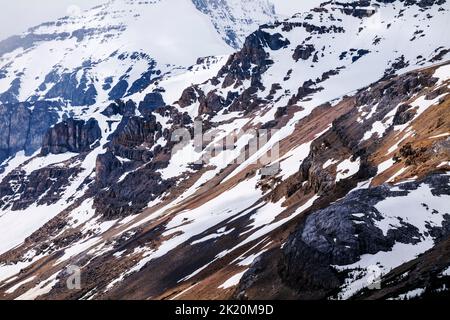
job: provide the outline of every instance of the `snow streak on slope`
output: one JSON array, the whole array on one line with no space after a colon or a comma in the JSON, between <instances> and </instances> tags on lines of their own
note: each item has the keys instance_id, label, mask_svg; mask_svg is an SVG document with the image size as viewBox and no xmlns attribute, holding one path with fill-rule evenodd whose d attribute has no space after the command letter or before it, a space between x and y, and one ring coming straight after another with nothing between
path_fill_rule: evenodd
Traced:
<instances>
[{"instance_id":1,"label":"snow streak on slope","mask_svg":"<svg viewBox=\"0 0 450 320\"><path fill-rule=\"evenodd\" d=\"M432 233L433 228L439 228L443 226L450 211L448 205L450 199L450 195L446 194L435 194L432 187L424 183L417 187L417 189L409 190L403 195L391 197L379 202L375 206L382 216L379 221L375 221L375 225L382 231L385 236L389 230L408 226L412 226L417 229L417 235L414 235L413 239L408 239L407 233L405 232L404 240L396 242L390 251L381 251L375 254L366 254L360 257L360 260L354 264L342 266L334 266L339 270L349 272L349 276L342 287L341 291L338 295L338 299L348 299L360 290L373 284L367 276L376 268L377 272L376 277L378 278L404 263L412 260L421 254L432 248L435 244L435 238Z\"/></svg>"},{"instance_id":2,"label":"snow streak on slope","mask_svg":"<svg viewBox=\"0 0 450 320\"><path fill-rule=\"evenodd\" d=\"M167 0L137 1L132 0L111 0L105 4L84 12L80 15L67 17L32 28L21 36L14 36L0 43L0 102L9 103L40 99L57 99L79 106L121 97L139 91L160 75L179 67L187 67L195 63L198 57L229 54L232 50L225 42L238 43L259 24L272 20L273 14L264 3L252 5L251 10L240 1L229 3L225 1L208 9L208 16L200 12L190 0L179 0L175 2Z\"/></svg>"},{"instance_id":3,"label":"snow streak on slope","mask_svg":"<svg viewBox=\"0 0 450 320\"><path fill-rule=\"evenodd\" d=\"M313 208L327 193L319 193L313 177L297 184L295 179L302 175L298 167L311 160L310 153L318 149L314 142L337 131L332 122L341 116L357 113L363 136L371 130L374 116L385 119L378 105L363 113L364 105L354 109L346 96L373 82L435 63L450 44L443 33L448 23L448 4L427 8L395 2L348 12L342 5L329 4L279 23L264 26L248 37L240 51L232 55L210 57L193 62L207 38L206 52L216 55L227 48L204 14L197 12L188 15L203 37L190 34L187 29L179 33L170 24L165 35L148 28L147 17L158 17L171 8L168 1L126 2L134 10L130 12L113 1L88 13L96 30L106 27L113 33L77 32L87 20L63 20L60 34L47 46L39 44L34 50L54 50L60 62L36 98L58 99L66 84L79 83L83 98L89 90L96 98L88 103L70 95L69 104L60 111L81 120L96 119L102 136L88 148L74 155L37 154L34 158L12 159L2 180L0 228L17 228L18 234L4 233L2 252L11 259L0 261L0 271L4 276L2 292L23 281L24 286L8 297L69 297L61 287L64 268L71 263L83 265L87 280L83 292L75 293L70 298L162 296L160 281L166 281L163 287L184 290L198 280L213 281L220 294L236 285L235 276L249 266L240 263L280 244L279 228ZM319 165L332 176L326 183L347 187L356 181L366 160L344 144L341 149ZM180 152L170 154L174 145L170 135L175 129L184 128L191 134L195 118L204 120L205 130L213 138L196 151L194 141L189 141ZM262 127L278 129L258 151L236 165L235 160L245 152L246 145L256 136L254 129ZM46 258L49 268L38 274L35 287L24 281L31 277L15 279L20 269ZM417 117L438 104L446 95L446 90L432 99L417 98ZM44 72L31 69L31 76L21 75L31 87L5 96L26 99L38 83L33 76ZM84 51L101 42L106 47L90 54L90 62L75 72ZM280 154L268 163L257 162L278 142L282 146ZM209 156L208 150L228 137L235 137L227 149ZM37 180L33 173L45 183L29 186L38 196L30 204L23 186ZM149 96L163 97L158 107L140 108ZM56 26L49 24L35 29L35 35L53 34ZM15 226L14 221L24 221L33 211L38 213L30 224ZM128 104L108 102L124 96L135 102ZM437 70L443 85L448 81L448 73ZM181 5L190 13L193 3L184 1ZM267 176L265 169L272 164L276 173ZM403 37L405 28L414 30L410 38ZM172 10L173 20L187 21ZM6 53L10 62L15 63L12 53ZM61 77L67 68L70 77ZM406 131L409 124L397 129ZM383 134L379 129L377 138L381 139ZM184 46L193 51L178 50ZM207 159L199 165L192 162Z\"/></svg>"}]
</instances>

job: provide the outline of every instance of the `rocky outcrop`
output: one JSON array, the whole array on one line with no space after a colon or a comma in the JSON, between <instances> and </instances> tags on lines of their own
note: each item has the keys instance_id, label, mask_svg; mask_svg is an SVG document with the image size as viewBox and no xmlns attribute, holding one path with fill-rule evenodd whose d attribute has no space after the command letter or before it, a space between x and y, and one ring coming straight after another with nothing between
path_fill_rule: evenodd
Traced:
<instances>
[{"instance_id":1,"label":"rocky outcrop","mask_svg":"<svg viewBox=\"0 0 450 320\"><path fill-rule=\"evenodd\" d=\"M81 120L76 120L72 118L57 124L46 133L43 140L41 152L42 155L53 154L58 154L68 152L72 152L79 153L91 150L92 145L101 138L102 134L99 125L95 119L91 119L87 121Z\"/></svg>"},{"instance_id":2,"label":"rocky outcrop","mask_svg":"<svg viewBox=\"0 0 450 320\"><path fill-rule=\"evenodd\" d=\"M124 217L141 212L152 201L160 196L171 188L176 182L169 180L162 180L160 174L155 172L168 164L166 163L152 162L139 170L131 172L121 181L112 185L98 194L94 201L94 205L96 212L108 220L115 219L119 217Z\"/></svg>"},{"instance_id":3,"label":"rocky outcrop","mask_svg":"<svg viewBox=\"0 0 450 320\"><path fill-rule=\"evenodd\" d=\"M411 143L407 143L400 148L399 152L395 154L393 158L395 162L404 161L406 166L415 165L419 164L424 162L432 156L433 150L429 150L428 148L424 147L414 147Z\"/></svg>"},{"instance_id":4,"label":"rocky outcrop","mask_svg":"<svg viewBox=\"0 0 450 320\"><path fill-rule=\"evenodd\" d=\"M180 107L184 108L191 105L197 101L198 101L198 98L202 95L204 96L203 92L196 86L191 86L183 90L183 91L181 96L178 102L177 102Z\"/></svg>"},{"instance_id":5,"label":"rocky outcrop","mask_svg":"<svg viewBox=\"0 0 450 320\"><path fill-rule=\"evenodd\" d=\"M377 208L377 204L386 199L408 197L409 193L417 189L425 184L431 189L434 196L450 195L449 181L450 177L446 175L433 174L420 181L407 182L398 185L394 188L387 185L366 189L362 189L352 192L340 200L323 209L310 213L290 236L280 252L276 250L264 254L254 261L249 270L245 273L235 294L237 298L246 298L260 295L265 296L263 289L271 290L270 285L266 286L266 280L270 277L269 283L277 283L278 290L270 293L277 296L284 292L285 297L305 299L324 299L334 295L343 283L345 276L332 266L344 266L356 263L364 254L375 254L381 251L388 252L392 250L394 244L399 243L415 245L422 241L424 236L431 236L436 243L447 240L450 233L450 215L443 212L432 212L443 215L444 220L440 226L426 223L425 230L418 229L414 223L414 219L408 220L399 219L398 225L387 230L381 230L378 223L386 218ZM422 204L426 210L431 210L426 204ZM274 264L273 259L279 261Z\"/></svg>"},{"instance_id":6,"label":"rocky outcrop","mask_svg":"<svg viewBox=\"0 0 450 320\"><path fill-rule=\"evenodd\" d=\"M56 74L54 75L52 80L56 82L48 91L45 95L46 99L54 99L61 98L70 101L73 106L81 106L92 105L96 102L97 92L96 88L93 84L89 82L87 75L84 72L80 80L78 80L78 70L75 72L62 74L61 76ZM45 82L40 86L46 86L46 82Z\"/></svg>"},{"instance_id":7,"label":"rocky outcrop","mask_svg":"<svg viewBox=\"0 0 450 320\"><path fill-rule=\"evenodd\" d=\"M154 92L150 93L145 96L143 101L139 103L139 112L145 117L150 115L152 111L165 105L165 103L161 94L161 93L157 92Z\"/></svg>"},{"instance_id":8,"label":"rocky outcrop","mask_svg":"<svg viewBox=\"0 0 450 320\"><path fill-rule=\"evenodd\" d=\"M351 193L342 200L324 209L311 214L303 225L291 236L283 249L284 254L281 264L281 274L286 283L294 284L300 288L305 285L331 289L336 289L337 274L330 265L347 265L357 261L362 254L374 254L380 251L390 251L395 242L406 243L417 243L421 236L418 229L407 221L403 221L401 227L389 229L385 236L375 223L383 218L374 205L387 198L406 196L410 191L418 188L422 182L432 187L434 195L450 194L449 184L450 178L444 175L431 175L423 181L405 183L399 186L400 191L395 191L387 186L359 190ZM450 228L439 229L438 238L444 238L450 234ZM432 232L431 225L427 232Z\"/></svg>"},{"instance_id":9,"label":"rocky outcrop","mask_svg":"<svg viewBox=\"0 0 450 320\"><path fill-rule=\"evenodd\" d=\"M407 123L414 118L415 113L416 114L415 110L411 110L411 105L407 105L405 104L400 106L399 106L393 120L393 125L402 125Z\"/></svg>"},{"instance_id":10,"label":"rocky outcrop","mask_svg":"<svg viewBox=\"0 0 450 320\"><path fill-rule=\"evenodd\" d=\"M110 91L108 95L110 100L116 100L122 98L126 93L129 85L127 81L124 79L120 79L116 84Z\"/></svg>"},{"instance_id":11,"label":"rocky outcrop","mask_svg":"<svg viewBox=\"0 0 450 320\"><path fill-rule=\"evenodd\" d=\"M153 157L153 153L151 150L155 143L162 135L162 129L161 124L157 122L155 116L152 115L146 118L132 116L134 117L124 117L120 123L117 129L111 137L111 142L109 145L109 149L116 155L130 160L147 162Z\"/></svg>"},{"instance_id":12,"label":"rocky outcrop","mask_svg":"<svg viewBox=\"0 0 450 320\"><path fill-rule=\"evenodd\" d=\"M165 168L169 164L171 149L177 142L170 139L173 130L181 127L189 128L193 121L187 113L179 112L177 108L170 106L164 106L152 110L143 117L133 116L124 116L115 131L109 138L106 153L99 155L96 160L96 176L97 188L109 187L99 191L94 201L95 211L105 219L113 219L119 217L123 217L141 212L151 201L159 197L166 192L176 183L176 179L164 180L158 170ZM167 122L168 127L163 129L161 123L157 121L156 114L171 120ZM164 143L157 143L161 137ZM113 106L111 110L117 108Z\"/></svg>"},{"instance_id":13,"label":"rocky outcrop","mask_svg":"<svg viewBox=\"0 0 450 320\"><path fill-rule=\"evenodd\" d=\"M447 0L376 0L377 2L384 3L391 3L395 1L403 2L407 5L416 5L422 8L428 8L434 5L434 4L441 5L447 2L445 1Z\"/></svg>"},{"instance_id":14,"label":"rocky outcrop","mask_svg":"<svg viewBox=\"0 0 450 320\"><path fill-rule=\"evenodd\" d=\"M14 211L26 209L33 204L42 205L50 205L55 203L61 199L61 194L70 183L72 178L82 171L76 167L50 166L36 170L27 175L20 171L15 172L4 179L0 184L0 193L3 197L0 201L0 208L3 207L3 209L9 208Z\"/></svg>"},{"instance_id":15,"label":"rocky outcrop","mask_svg":"<svg viewBox=\"0 0 450 320\"><path fill-rule=\"evenodd\" d=\"M205 96L207 97L201 97L200 101L199 110L199 114L212 114L216 113L221 110L226 106L226 101L221 96L217 95L215 91L211 91Z\"/></svg>"},{"instance_id":16,"label":"rocky outcrop","mask_svg":"<svg viewBox=\"0 0 450 320\"><path fill-rule=\"evenodd\" d=\"M294 60L297 61L300 59L305 60L309 59L315 51L315 49L314 45L313 45L308 44L308 45L298 45L294 52L293 57Z\"/></svg>"},{"instance_id":17,"label":"rocky outcrop","mask_svg":"<svg viewBox=\"0 0 450 320\"><path fill-rule=\"evenodd\" d=\"M43 137L49 128L57 121L58 115L56 110L60 107L57 103L41 101L33 103L24 103L9 105L0 105L0 162L20 151L24 150L26 155L30 155L41 147Z\"/></svg>"},{"instance_id":18,"label":"rocky outcrop","mask_svg":"<svg viewBox=\"0 0 450 320\"><path fill-rule=\"evenodd\" d=\"M106 186L110 181L111 183L113 176L117 177L119 175L123 172L122 167L123 169L122 163L115 157L111 151L108 151L104 154L102 154L97 157L96 162L95 170L96 174L96 179L97 183L101 186Z\"/></svg>"},{"instance_id":19,"label":"rocky outcrop","mask_svg":"<svg viewBox=\"0 0 450 320\"><path fill-rule=\"evenodd\" d=\"M224 89L236 83L239 83L245 80L251 80L252 86L260 86L260 80L261 74L265 72L269 66L273 64L273 60L267 59L266 49L278 50L290 44L289 40L283 38L280 33L272 34L264 31L262 27L249 36L247 38L242 49L236 53L232 55L227 63L219 72L218 77L225 77L223 84Z\"/></svg>"},{"instance_id":20,"label":"rocky outcrop","mask_svg":"<svg viewBox=\"0 0 450 320\"><path fill-rule=\"evenodd\" d=\"M125 116L128 117L133 116L135 115L136 105L132 100L128 100L127 102L123 102L123 101L119 99L114 102L109 104L101 113L107 117L111 117L117 115Z\"/></svg>"}]
</instances>

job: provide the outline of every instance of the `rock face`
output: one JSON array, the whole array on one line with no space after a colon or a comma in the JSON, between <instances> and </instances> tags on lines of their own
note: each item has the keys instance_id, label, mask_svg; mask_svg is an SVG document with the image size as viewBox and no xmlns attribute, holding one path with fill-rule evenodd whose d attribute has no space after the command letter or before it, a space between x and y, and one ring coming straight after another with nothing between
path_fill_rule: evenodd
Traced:
<instances>
[{"instance_id":1,"label":"rock face","mask_svg":"<svg viewBox=\"0 0 450 320\"><path fill-rule=\"evenodd\" d=\"M202 114L213 114L219 111L223 108L224 108L226 102L222 97L218 95L213 91L210 91L204 98L203 96L198 100L200 100L199 113Z\"/></svg>"},{"instance_id":2,"label":"rock face","mask_svg":"<svg viewBox=\"0 0 450 320\"><path fill-rule=\"evenodd\" d=\"M107 183L111 181L112 176L116 176L122 173L122 163L115 157L111 151L107 151L106 153L98 156L96 160L96 166L95 170L96 174L96 181L102 186L107 185Z\"/></svg>"},{"instance_id":3,"label":"rock face","mask_svg":"<svg viewBox=\"0 0 450 320\"><path fill-rule=\"evenodd\" d=\"M428 225L427 230L420 230L414 225L407 221L401 221L399 227L390 229L384 234L376 223L384 219L382 213L377 209L376 205L385 199L406 196L422 184L428 185L435 196L450 195L449 181L450 177L443 175L431 175L423 181L403 183L395 189L384 185L379 187L359 190L351 193L343 199L322 210L312 213L295 233L291 235L283 249L283 256L280 263L280 274L285 283L292 287L308 290L321 290L328 293L337 288L340 284L337 272L330 265L347 265L357 262L363 254L374 254L381 251L390 251L395 243L415 244L420 241L423 232L433 234L435 239L444 239L450 235L450 215L444 215L446 220L441 227Z\"/></svg>"},{"instance_id":4,"label":"rock face","mask_svg":"<svg viewBox=\"0 0 450 320\"><path fill-rule=\"evenodd\" d=\"M96 102L97 92L96 87L92 84L88 84L88 78L84 73L79 82L78 83L77 76L76 72L71 74L54 75L55 79L52 80L57 83L45 94L47 99L63 98L63 99L71 101L72 105L77 106L81 106L92 105ZM45 86L45 82L43 85Z\"/></svg>"},{"instance_id":5,"label":"rock face","mask_svg":"<svg viewBox=\"0 0 450 320\"><path fill-rule=\"evenodd\" d=\"M408 122L413 118L415 114L415 110L410 110L411 106L409 105L400 105L394 117L393 122L394 125L400 125L404 124Z\"/></svg>"},{"instance_id":6,"label":"rock face","mask_svg":"<svg viewBox=\"0 0 450 320\"><path fill-rule=\"evenodd\" d=\"M157 92L153 92L146 95L143 101L139 103L139 109L140 113L144 116L149 116L152 111L156 109L165 105L165 103L161 94L161 93Z\"/></svg>"},{"instance_id":7,"label":"rock face","mask_svg":"<svg viewBox=\"0 0 450 320\"><path fill-rule=\"evenodd\" d=\"M19 151L24 150L26 155L30 155L40 148L42 143L42 139L49 127L56 123L58 116L56 111L60 105L51 102L41 101L32 104L28 103L24 103L8 105L0 105L0 162Z\"/></svg>"},{"instance_id":8,"label":"rock face","mask_svg":"<svg viewBox=\"0 0 450 320\"><path fill-rule=\"evenodd\" d=\"M161 163L150 163L146 167L134 172L129 173L123 180L113 185L106 190L100 192L93 203L97 213L101 215L104 219L111 220L115 219L119 217L124 217L138 213L148 206L148 203L160 196L175 184L173 181L168 181L162 180L161 175L155 171L160 169ZM111 162L113 167L118 162Z\"/></svg>"},{"instance_id":9,"label":"rock face","mask_svg":"<svg viewBox=\"0 0 450 320\"><path fill-rule=\"evenodd\" d=\"M273 20L276 15L274 6L267 0L236 1L210 0L191 0L198 10L207 15L213 17L212 21L216 29L220 33L227 44L236 49L240 48L245 37L260 25ZM248 14L251 12L258 14L252 17ZM237 24L240 28L234 28Z\"/></svg>"},{"instance_id":10,"label":"rock face","mask_svg":"<svg viewBox=\"0 0 450 320\"><path fill-rule=\"evenodd\" d=\"M204 94L202 93L204 92L199 92L200 90L195 86L191 86L185 89L184 89L182 94L178 102L178 103L181 108L184 108L191 105L195 102L196 102L199 96Z\"/></svg>"},{"instance_id":11,"label":"rock face","mask_svg":"<svg viewBox=\"0 0 450 320\"><path fill-rule=\"evenodd\" d=\"M315 48L314 45L300 45L299 47L298 45L294 52L293 57L294 60L297 61L300 59L305 60L309 59L314 52L315 52Z\"/></svg>"},{"instance_id":12,"label":"rock face","mask_svg":"<svg viewBox=\"0 0 450 320\"><path fill-rule=\"evenodd\" d=\"M119 99L112 103L107 106L101 113L107 117L111 117L116 115L120 115L128 117L133 116L135 115L136 105L132 100L128 100L127 102L123 102L123 101Z\"/></svg>"},{"instance_id":13,"label":"rock face","mask_svg":"<svg viewBox=\"0 0 450 320\"><path fill-rule=\"evenodd\" d=\"M0 232L0 272L15 269L11 278L0 281L0 299L35 294L37 299L109 299L231 298L233 288L222 285L251 267L238 285L238 297L251 298L258 292L260 299L280 297L315 299L331 298L355 278L362 279L349 265L358 268L373 255L377 264L386 264L386 256L406 247L418 255L450 234L448 175L424 176L449 170L448 111L450 96L444 99L450 79L441 76L449 66L421 64L421 70L382 76L386 68L418 67L421 57L432 57L428 51L447 47L447 42L431 36L421 39L437 45L427 49L406 47L390 50L400 25L414 26L423 20L433 30L443 19L441 15L436 23L418 8L403 15L410 18L417 13L417 19L400 19L404 5L384 11L400 15L382 26L382 33L375 31L364 17L384 8L358 9L373 2L365 0L343 5L345 14L334 1L270 26L262 26L248 37L243 48L228 59L221 57L210 66L208 62L172 72L169 64L159 79L154 78L147 58L138 53L114 52L106 65L95 59L75 76L71 70L49 74L36 97L59 96L68 104L57 111L73 113L46 133L41 156L13 159L0 177L0 230L16 230L12 235ZM174 131L182 127L191 137L196 130L192 118L204 120L204 142L193 141L176 153ZM66 290L66 266L83 266L83 284L81 290ZM18 130L2 135L9 154L10 145L25 146L29 135ZM16 114L9 112L5 126L31 122L24 110ZM24 96L17 86L28 87L19 81L5 96L8 100ZM253 0L206 0L202 4L218 4ZM44 294L35 289L43 282L52 284ZM154 2L125 1L129 4L147 6ZM89 106L96 97L90 86L94 83L100 100ZM416 206L399 213L410 200ZM258 142L257 154L253 153L251 142ZM80 39L85 35L75 30L73 37ZM114 35L105 40L114 48ZM178 106L166 105L179 97ZM11 76L0 69L0 78ZM97 11L100 22L107 15ZM386 208L387 201L400 206ZM120 70L114 68L116 59L120 61ZM404 263L392 255L388 260ZM227 150L216 150L224 142ZM263 133L260 129L281 130ZM189 40L190 48L200 48ZM195 290L184 289L198 283ZM124 1L111 1L121 7ZM413 179L418 183L400 183ZM94 31L93 37L105 34ZM394 187L382 183L394 182Z\"/></svg>"},{"instance_id":14,"label":"rock face","mask_svg":"<svg viewBox=\"0 0 450 320\"><path fill-rule=\"evenodd\" d=\"M155 116L152 115L147 118L132 116L134 117L124 117L118 127L118 128L111 138L110 148L114 153L116 155L130 160L139 161L148 161L153 157L153 153L151 150L155 142L161 137L162 133L161 125L156 120Z\"/></svg>"},{"instance_id":15,"label":"rock face","mask_svg":"<svg viewBox=\"0 0 450 320\"><path fill-rule=\"evenodd\" d=\"M247 38L242 49L238 52L232 55L227 63L220 71L218 75L220 77L226 75L225 79L223 83L223 87L228 87L234 84L250 79L252 86L259 86L261 74L265 72L269 66L274 62L267 58L267 54L264 48L269 48L272 50L278 50L289 45L290 44L289 40L283 38L281 34L271 34L260 28L248 37Z\"/></svg>"},{"instance_id":16,"label":"rock face","mask_svg":"<svg viewBox=\"0 0 450 320\"><path fill-rule=\"evenodd\" d=\"M86 122L83 120L76 120L72 118L57 124L46 133L43 140L41 153L42 155L53 154L59 154L67 152L72 152L79 153L91 150L91 145L101 138L101 131L96 119L91 119Z\"/></svg>"},{"instance_id":17,"label":"rock face","mask_svg":"<svg viewBox=\"0 0 450 320\"><path fill-rule=\"evenodd\" d=\"M34 171L28 176L19 173L10 176L0 183L0 192L7 197L0 201L0 207L3 207L5 201L11 200L10 198L16 195L20 195L15 199L10 209L14 211L23 210L34 204L43 205L50 205L55 203L61 199L61 195L74 177L82 171L78 168L56 167L47 167Z\"/></svg>"}]
</instances>

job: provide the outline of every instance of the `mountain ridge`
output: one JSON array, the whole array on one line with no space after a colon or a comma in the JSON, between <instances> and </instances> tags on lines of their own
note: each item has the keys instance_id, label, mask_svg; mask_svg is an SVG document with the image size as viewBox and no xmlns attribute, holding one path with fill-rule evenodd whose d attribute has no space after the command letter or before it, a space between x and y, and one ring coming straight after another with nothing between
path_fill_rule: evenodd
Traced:
<instances>
[{"instance_id":1,"label":"mountain ridge","mask_svg":"<svg viewBox=\"0 0 450 320\"><path fill-rule=\"evenodd\" d=\"M174 69L139 91L120 99L109 99L76 109L72 106L56 106L74 112L50 126L37 153L10 158L0 176L0 225L1 231L0 292L5 299L68 299L293 298L311 299L369 297L370 293L357 293L371 283L361 283L375 264L382 275L390 275L390 268L402 268L415 258L427 266L420 254L429 255L447 240L447 214L439 196L447 197L449 120L448 116L449 44L444 32L449 9L446 1L362 1L324 4L283 21L265 24L247 37L241 49L228 56L202 58L186 69ZM82 289L68 291L65 285L69 265L81 267ZM421 285L419 276L391 291L379 291L381 297L394 298ZM356 206L352 214L334 214L334 209L351 205L354 198L372 206ZM389 201L415 203L406 217L392 208ZM399 248L410 254L402 260L388 260ZM187 133L188 139L179 145L176 137ZM194 140L197 129L203 137L200 145ZM443 260L433 279L445 269ZM313 257L307 261L296 258L305 254ZM314 270L326 270L322 276L316 276ZM258 141L259 147L252 151L252 142ZM327 225L328 214L335 223ZM355 240L354 229L362 238ZM439 285L449 280L445 276Z\"/></svg>"}]
</instances>

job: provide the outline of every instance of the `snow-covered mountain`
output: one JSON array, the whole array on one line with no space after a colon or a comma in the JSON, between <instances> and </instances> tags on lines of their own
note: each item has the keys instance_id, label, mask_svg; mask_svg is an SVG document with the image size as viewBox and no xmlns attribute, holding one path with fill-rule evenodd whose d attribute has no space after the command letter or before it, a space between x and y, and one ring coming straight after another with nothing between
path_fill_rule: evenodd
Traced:
<instances>
[{"instance_id":1,"label":"snow-covered mountain","mask_svg":"<svg viewBox=\"0 0 450 320\"><path fill-rule=\"evenodd\" d=\"M241 47L246 37L260 25L276 20L276 13L274 5L268 0L193 0L193 2L200 11L210 16L216 29L222 36L226 43L237 49Z\"/></svg>"},{"instance_id":2,"label":"snow-covered mountain","mask_svg":"<svg viewBox=\"0 0 450 320\"><path fill-rule=\"evenodd\" d=\"M67 17L32 28L25 34L12 37L2 42L0 52L2 62L1 66L0 101L4 103L31 101L39 99L63 99L76 106L92 104L96 101L103 101L106 97L117 98L137 92L159 76L173 69L193 65L198 57L231 53L231 49L226 43L237 47L247 35L261 24L275 19L275 13L267 1L253 1L249 2L235 1L199 1L181 0L173 1L163 0L145 1L123 0L113 0L85 12L80 15Z\"/></svg>"},{"instance_id":3,"label":"snow-covered mountain","mask_svg":"<svg viewBox=\"0 0 450 320\"><path fill-rule=\"evenodd\" d=\"M64 117L84 113L86 107L130 96L141 91L167 74L184 72L201 57L231 54L233 49L228 44L238 46L247 35L263 23L274 20L274 12L266 1L252 1L250 5L240 1L228 2L177 0L136 1L132 0L111 0L104 4L75 16L70 16L32 28L27 32L0 42L0 103L13 104L27 102L26 108L31 110L36 101L52 101L51 106L45 106L49 113L44 116L29 114L33 122L46 121L44 126L48 127ZM18 145L5 145L10 151L0 150L0 160L24 148L28 155L37 150L37 146L30 140ZM41 139L43 132L38 127L36 141Z\"/></svg>"},{"instance_id":4,"label":"snow-covered mountain","mask_svg":"<svg viewBox=\"0 0 450 320\"><path fill-rule=\"evenodd\" d=\"M163 74L176 67L193 65L198 57L209 55L225 54L230 51L215 31L211 20L196 9L192 2L185 0L177 1L177 11L172 1L122 1L116 0L84 12L79 16L68 17L33 28L23 35L10 38L2 42L2 75L1 90L3 103L23 102L28 100L63 98L76 106L93 104L97 100L102 101L108 93L112 98L135 92L162 73ZM70 92L79 90L84 99L64 95L64 89ZM126 79L128 86L117 84Z\"/></svg>"},{"instance_id":5,"label":"snow-covered mountain","mask_svg":"<svg viewBox=\"0 0 450 320\"><path fill-rule=\"evenodd\" d=\"M0 114L0 294L7 299L210 298L332 298L371 297L366 279L375 267L386 289L377 292L383 298L396 298L415 289L433 293L450 280L445 270L450 264L450 255L432 260L449 242L448 184L450 119L449 112L449 4L446 0L330 1L281 21L271 22L275 11L266 1L180 1L174 11L171 1L113 1L85 13L81 18L68 18L37 27L24 36L3 42L1 86L5 89ZM69 266L81 268L81 288L72 290L66 287ZM263 25L242 40L255 23ZM407 282L400 282L406 271L412 274ZM418 259L413 266L406 263Z\"/></svg>"}]
</instances>

